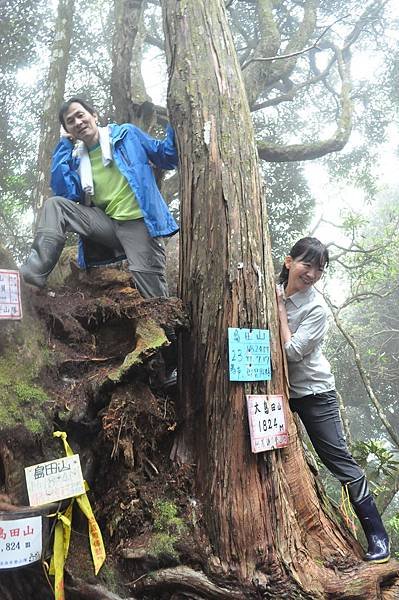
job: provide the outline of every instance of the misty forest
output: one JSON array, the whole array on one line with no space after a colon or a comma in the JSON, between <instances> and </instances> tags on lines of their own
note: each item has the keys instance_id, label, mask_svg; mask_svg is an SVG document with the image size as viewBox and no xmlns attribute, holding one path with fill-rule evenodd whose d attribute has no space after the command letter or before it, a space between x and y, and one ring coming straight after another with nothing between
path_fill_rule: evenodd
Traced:
<instances>
[{"instance_id":1,"label":"misty forest","mask_svg":"<svg viewBox=\"0 0 399 600\"><path fill-rule=\"evenodd\" d=\"M178 157L178 169L166 170L151 160L148 168L180 229L165 240L168 296L144 297L134 285L126 260L82 270L77 263L78 235L70 232L56 265L42 290L21 280L22 319L1 314L2 291L0 287L0 600L339 600L399 600L399 300L399 9L395 0L15 0L0 0L0 152L0 274L19 270L27 260L51 192L50 175L53 152L60 139L59 109L65 99L78 96L94 107L101 126L131 123L159 141L173 128ZM343 490L318 457L298 416L290 411L288 366L281 336L276 281L285 257L298 238L314 236L327 246L331 262L317 285L330 323L322 347L334 374L343 429L350 452L364 471L390 541L390 561L364 561L368 540ZM78 453L88 494L30 507L24 468L64 458ZM229 378L228 328L270 330L271 380L234 381ZM288 437L284 447L254 453L251 448L246 395L282 395ZM42 524L41 550L25 565L3 558L20 549L14 536L18 519L34 517ZM177 369L177 383L165 386L165 355Z\"/></svg>"}]
</instances>

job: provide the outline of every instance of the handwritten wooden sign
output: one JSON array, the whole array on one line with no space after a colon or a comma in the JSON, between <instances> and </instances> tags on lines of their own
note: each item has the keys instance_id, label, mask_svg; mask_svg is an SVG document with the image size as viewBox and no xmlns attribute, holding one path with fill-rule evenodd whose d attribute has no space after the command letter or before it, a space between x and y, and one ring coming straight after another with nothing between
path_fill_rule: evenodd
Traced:
<instances>
[{"instance_id":1,"label":"handwritten wooden sign","mask_svg":"<svg viewBox=\"0 0 399 600\"><path fill-rule=\"evenodd\" d=\"M288 445L288 434L284 412L283 395L246 395L252 452L255 453L284 447Z\"/></svg>"},{"instance_id":2,"label":"handwritten wooden sign","mask_svg":"<svg viewBox=\"0 0 399 600\"><path fill-rule=\"evenodd\" d=\"M270 341L269 330L261 329L235 328L228 328L229 360L229 369L230 381L262 381L271 379L270 352Z\"/></svg>"},{"instance_id":3,"label":"handwritten wooden sign","mask_svg":"<svg viewBox=\"0 0 399 600\"><path fill-rule=\"evenodd\" d=\"M12 270L0 270L0 319L9 319L18 320L22 319L22 310L20 286L20 275L18 271Z\"/></svg>"},{"instance_id":4,"label":"handwritten wooden sign","mask_svg":"<svg viewBox=\"0 0 399 600\"><path fill-rule=\"evenodd\" d=\"M76 454L71 456L42 463L25 468L25 476L27 485L29 500L31 506L36 506L80 495L85 493L85 489L80 462L79 455Z\"/></svg>"}]
</instances>

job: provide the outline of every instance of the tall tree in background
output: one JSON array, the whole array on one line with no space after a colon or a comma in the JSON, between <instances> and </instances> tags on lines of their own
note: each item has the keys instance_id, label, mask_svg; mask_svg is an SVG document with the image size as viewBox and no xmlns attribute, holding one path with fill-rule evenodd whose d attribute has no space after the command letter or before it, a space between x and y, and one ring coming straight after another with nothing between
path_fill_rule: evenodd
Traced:
<instances>
[{"instance_id":1,"label":"tall tree in background","mask_svg":"<svg viewBox=\"0 0 399 600\"><path fill-rule=\"evenodd\" d=\"M37 171L37 181L33 196L33 212L37 220L44 202L50 194L49 181L49 175L52 152L59 138L59 129L57 117L59 108L63 99L69 61L71 39L73 30L73 23L75 0L59 0L53 41L51 49L50 62L46 84L40 126Z\"/></svg>"},{"instance_id":2,"label":"tall tree in background","mask_svg":"<svg viewBox=\"0 0 399 600\"><path fill-rule=\"evenodd\" d=\"M134 121L134 113L132 103L132 95L134 88L134 83L131 78L131 74L133 55L133 50L136 38L143 15L144 4L144 0L114 0L114 15L115 23L113 39L112 56L111 91L114 107L114 117L115 121L121 123Z\"/></svg>"},{"instance_id":3,"label":"tall tree in background","mask_svg":"<svg viewBox=\"0 0 399 600\"><path fill-rule=\"evenodd\" d=\"M18 80L18 74L33 67L38 58L37 48L46 36L41 25L46 22L47 12L46 3L40 0L34 3L29 0L4 0L0 5L0 103L1 107L0 118L0 151L3 158L0 164L0 232L2 241L12 253L15 258L20 258L26 251L29 238L26 225L21 217L29 209L31 202L31 193L34 182L34 169L30 168L32 157L35 157L37 134L32 135L32 128L37 127L35 97L35 88L27 90L22 89Z\"/></svg>"},{"instance_id":4,"label":"tall tree in background","mask_svg":"<svg viewBox=\"0 0 399 600\"><path fill-rule=\"evenodd\" d=\"M249 108L222 0L187 2L163 0L169 74L169 104L172 121L178 133L181 173L182 257L180 283L181 295L190 312L191 332L182 340L181 385L183 435L175 450L178 458L196 463L196 490L201 501L200 540L209 540L203 569L217 577L227 576L232 590L225 597L244 597L267 590L267 597L314 598L333 597L372 598L381 578L390 578L396 567L387 567L384 575L379 567L367 567L367 578L362 562L349 580L335 565L356 550L354 543L323 507L299 447L293 422L289 416L290 442L289 448L259 457L251 454L246 431L245 393L287 393L279 338L271 257L259 180L256 150ZM255 328L269 327L271 335L273 378L269 384L239 384L228 382L227 331L228 326ZM244 595L234 596L234 588Z\"/></svg>"}]
</instances>

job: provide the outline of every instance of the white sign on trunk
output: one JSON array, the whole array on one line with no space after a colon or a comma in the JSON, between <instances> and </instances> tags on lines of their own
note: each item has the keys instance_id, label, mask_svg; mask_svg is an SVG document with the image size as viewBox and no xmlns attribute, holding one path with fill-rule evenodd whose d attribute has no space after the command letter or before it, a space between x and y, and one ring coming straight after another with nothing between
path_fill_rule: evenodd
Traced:
<instances>
[{"instance_id":1,"label":"white sign on trunk","mask_svg":"<svg viewBox=\"0 0 399 600\"><path fill-rule=\"evenodd\" d=\"M34 516L11 521L0 521L0 569L11 569L25 566L40 560L42 552L42 516Z\"/></svg>"},{"instance_id":2,"label":"white sign on trunk","mask_svg":"<svg viewBox=\"0 0 399 600\"><path fill-rule=\"evenodd\" d=\"M20 286L20 275L18 271L12 270L4 270L0 269L0 319L9 319L18 320L22 319L22 310Z\"/></svg>"},{"instance_id":3,"label":"white sign on trunk","mask_svg":"<svg viewBox=\"0 0 399 600\"><path fill-rule=\"evenodd\" d=\"M247 404L249 424L251 439L251 448L253 453L255 453L284 447L288 445L288 435L285 418L283 400L283 395L247 395Z\"/></svg>"},{"instance_id":4,"label":"white sign on trunk","mask_svg":"<svg viewBox=\"0 0 399 600\"><path fill-rule=\"evenodd\" d=\"M25 474L30 505L36 506L80 495L85 493L85 489L80 462L79 455L76 454L71 456L42 463L25 468Z\"/></svg>"}]
</instances>

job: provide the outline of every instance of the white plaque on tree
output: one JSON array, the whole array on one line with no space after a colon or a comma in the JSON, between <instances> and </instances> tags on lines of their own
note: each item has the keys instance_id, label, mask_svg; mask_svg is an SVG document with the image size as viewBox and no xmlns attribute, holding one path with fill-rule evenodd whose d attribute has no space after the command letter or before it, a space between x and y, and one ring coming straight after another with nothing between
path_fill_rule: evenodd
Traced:
<instances>
[{"instance_id":1,"label":"white plaque on tree","mask_svg":"<svg viewBox=\"0 0 399 600\"><path fill-rule=\"evenodd\" d=\"M20 275L18 271L14 270L8 270L0 269L0 319L7 319L20 320L22 317L22 310L20 286Z\"/></svg>"},{"instance_id":2,"label":"white plaque on tree","mask_svg":"<svg viewBox=\"0 0 399 600\"><path fill-rule=\"evenodd\" d=\"M41 560L42 550L42 516L32 516L30 517L7 521L0 521L0 569L10 569L22 567Z\"/></svg>"},{"instance_id":3,"label":"white plaque on tree","mask_svg":"<svg viewBox=\"0 0 399 600\"><path fill-rule=\"evenodd\" d=\"M283 395L246 395L252 452L255 453L284 447L288 445L288 435L285 417L283 399Z\"/></svg>"}]
</instances>

